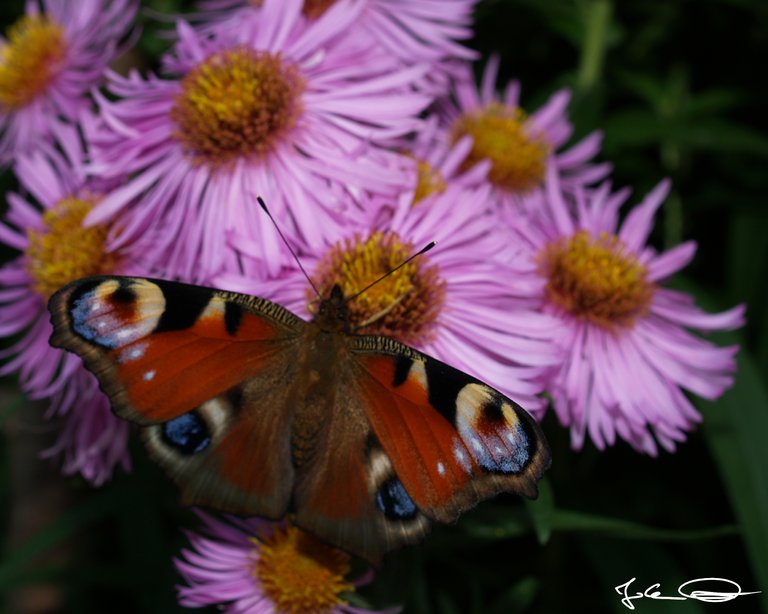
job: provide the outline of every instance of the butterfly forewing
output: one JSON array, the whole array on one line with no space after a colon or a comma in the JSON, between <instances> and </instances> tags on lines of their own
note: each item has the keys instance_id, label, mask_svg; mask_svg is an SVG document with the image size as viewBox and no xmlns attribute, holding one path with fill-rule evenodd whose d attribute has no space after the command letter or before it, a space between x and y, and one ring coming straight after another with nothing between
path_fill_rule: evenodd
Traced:
<instances>
[{"instance_id":1,"label":"butterfly forewing","mask_svg":"<svg viewBox=\"0 0 768 614\"><path fill-rule=\"evenodd\" d=\"M166 281L139 278L95 277L76 281L56 293L49 302L54 328L51 344L79 353L109 396L116 414L145 426L142 434L150 453L181 487L187 503L205 504L229 511L278 517L288 511L293 475L289 443L291 424L288 382L295 378L294 367L305 322L273 303L252 297Z\"/></svg>"}]
</instances>

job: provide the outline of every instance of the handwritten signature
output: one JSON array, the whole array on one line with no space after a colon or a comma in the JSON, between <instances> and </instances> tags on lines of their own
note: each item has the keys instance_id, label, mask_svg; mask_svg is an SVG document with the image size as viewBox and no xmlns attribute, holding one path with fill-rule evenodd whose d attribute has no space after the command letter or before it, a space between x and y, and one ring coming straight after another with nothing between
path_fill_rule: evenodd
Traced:
<instances>
[{"instance_id":1,"label":"handwritten signature","mask_svg":"<svg viewBox=\"0 0 768 614\"><path fill-rule=\"evenodd\" d=\"M644 598L656 600L682 600L692 599L705 602L718 603L732 600L740 596L758 594L762 591L742 592L740 585L734 581L722 578L713 577L696 579L685 582L678 587L678 596L664 596L659 589L661 583L656 583L648 587L642 592L629 593L630 586L637 579L633 577L625 583L615 587L616 592L622 595L621 603L629 609L634 610L635 606L632 602L638 599ZM713 583L721 583L727 586L727 590L714 590L692 589L696 584L704 582Z\"/></svg>"}]
</instances>

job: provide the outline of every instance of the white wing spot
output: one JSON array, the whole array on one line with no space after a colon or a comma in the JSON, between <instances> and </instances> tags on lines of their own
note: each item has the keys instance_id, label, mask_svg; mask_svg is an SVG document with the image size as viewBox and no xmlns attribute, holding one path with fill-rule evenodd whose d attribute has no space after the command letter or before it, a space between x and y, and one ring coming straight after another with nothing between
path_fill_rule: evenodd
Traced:
<instances>
[{"instance_id":1,"label":"white wing spot","mask_svg":"<svg viewBox=\"0 0 768 614\"><path fill-rule=\"evenodd\" d=\"M445 474L445 467L443 463L442 462L438 462L437 465L438 474L443 475Z\"/></svg>"},{"instance_id":2,"label":"white wing spot","mask_svg":"<svg viewBox=\"0 0 768 614\"><path fill-rule=\"evenodd\" d=\"M156 371L155 370L151 370L146 372L145 372L143 376L144 381L151 381L154 377L156 375Z\"/></svg>"}]
</instances>

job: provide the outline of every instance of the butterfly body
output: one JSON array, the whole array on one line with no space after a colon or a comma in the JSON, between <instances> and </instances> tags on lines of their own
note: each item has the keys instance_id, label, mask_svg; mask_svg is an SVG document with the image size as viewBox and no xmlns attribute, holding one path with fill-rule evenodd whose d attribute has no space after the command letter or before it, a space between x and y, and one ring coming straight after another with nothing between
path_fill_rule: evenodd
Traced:
<instances>
[{"instance_id":1,"label":"butterfly body","mask_svg":"<svg viewBox=\"0 0 768 614\"><path fill-rule=\"evenodd\" d=\"M338 286L321 302L315 319L309 323L266 299L171 282L140 278L96 277L76 281L55 293L50 302L54 332L50 343L80 354L110 398L116 414L139 424L149 453L180 486L185 502L235 513L280 518L291 512L294 523L353 553L375 562L388 550L421 539L433 521L450 522L479 501L504 490L535 497L537 481L549 465L549 450L537 423L517 404L474 378L387 337L353 334L347 313L347 302Z\"/></svg>"}]
</instances>

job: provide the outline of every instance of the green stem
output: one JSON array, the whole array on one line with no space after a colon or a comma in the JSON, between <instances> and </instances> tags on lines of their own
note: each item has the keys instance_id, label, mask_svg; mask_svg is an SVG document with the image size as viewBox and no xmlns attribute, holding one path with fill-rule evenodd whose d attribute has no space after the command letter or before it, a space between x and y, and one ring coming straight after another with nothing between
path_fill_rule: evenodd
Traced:
<instances>
[{"instance_id":1,"label":"green stem","mask_svg":"<svg viewBox=\"0 0 768 614\"><path fill-rule=\"evenodd\" d=\"M593 88L600 77L607 48L607 34L612 15L612 0L590 0L587 4L584 11L585 19L585 34L581 49L581 53L577 84L579 91L586 92Z\"/></svg>"}]
</instances>

